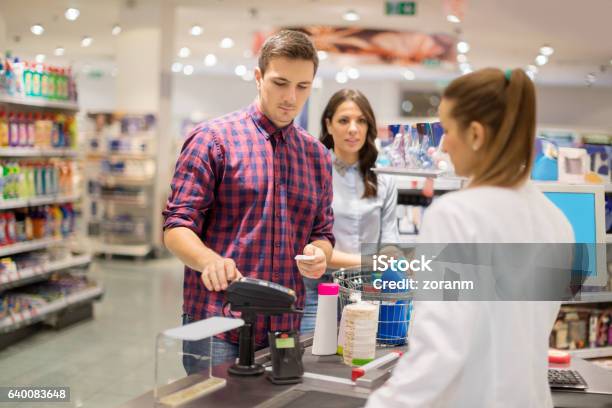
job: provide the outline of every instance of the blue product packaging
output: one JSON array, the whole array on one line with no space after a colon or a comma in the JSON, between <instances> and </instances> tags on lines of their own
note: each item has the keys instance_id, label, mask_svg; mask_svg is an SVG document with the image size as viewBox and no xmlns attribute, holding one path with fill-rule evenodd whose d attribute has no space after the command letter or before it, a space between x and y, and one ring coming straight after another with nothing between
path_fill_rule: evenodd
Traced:
<instances>
[{"instance_id":1,"label":"blue product packaging","mask_svg":"<svg viewBox=\"0 0 612 408\"><path fill-rule=\"evenodd\" d=\"M379 319L377 339L380 343L397 346L405 344L406 340L409 323L412 304L410 300L401 299L394 301L382 301L379 310ZM390 267L384 272L381 277L383 287L381 293L405 293L409 289L389 289L389 283L392 282L398 284L408 277L405 274Z\"/></svg>"}]
</instances>

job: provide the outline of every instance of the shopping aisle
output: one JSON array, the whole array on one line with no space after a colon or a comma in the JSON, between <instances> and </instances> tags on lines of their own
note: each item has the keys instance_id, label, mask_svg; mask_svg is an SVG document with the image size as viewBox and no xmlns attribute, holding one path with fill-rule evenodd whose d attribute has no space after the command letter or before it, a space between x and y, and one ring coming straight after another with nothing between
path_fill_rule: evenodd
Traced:
<instances>
[{"instance_id":1,"label":"shopping aisle","mask_svg":"<svg viewBox=\"0 0 612 408\"><path fill-rule=\"evenodd\" d=\"M59 331L43 330L38 334L0 352L0 383L7 386L52 385L71 387L71 404L53 404L53 407L113 407L153 388L155 335L161 330L180 324L182 296L182 265L174 259L163 259L138 263L130 261L96 261L91 265L90 275L105 286L105 295L101 302L96 303L94 319ZM8 405L0 403L0 408ZM17 406L29 406L25 403Z\"/></svg>"}]
</instances>

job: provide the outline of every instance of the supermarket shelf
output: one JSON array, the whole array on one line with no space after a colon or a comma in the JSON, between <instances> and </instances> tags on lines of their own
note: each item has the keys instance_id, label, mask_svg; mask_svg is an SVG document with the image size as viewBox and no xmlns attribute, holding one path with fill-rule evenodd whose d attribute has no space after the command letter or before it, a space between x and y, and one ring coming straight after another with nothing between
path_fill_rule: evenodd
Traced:
<instances>
[{"instance_id":1,"label":"supermarket shelf","mask_svg":"<svg viewBox=\"0 0 612 408\"><path fill-rule=\"evenodd\" d=\"M153 248L152 246L147 244L139 245L120 245L108 244L100 242L96 242L96 243L92 245L94 253L99 254L119 255L139 257L143 257L149 254Z\"/></svg>"},{"instance_id":2,"label":"supermarket shelf","mask_svg":"<svg viewBox=\"0 0 612 408\"><path fill-rule=\"evenodd\" d=\"M20 253L41 249L48 247L50 245L66 242L70 240L72 236L59 238L51 237L23 242L13 244L0 247L0 256L5 256Z\"/></svg>"},{"instance_id":3,"label":"supermarket shelf","mask_svg":"<svg viewBox=\"0 0 612 408\"><path fill-rule=\"evenodd\" d=\"M67 259L51 262L41 265L25 268L21 270L0 276L0 291L16 287L39 280L47 275L56 271L89 264L91 261L91 255L87 254L74 256Z\"/></svg>"},{"instance_id":4,"label":"supermarket shelf","mask_svg":"<svg viewBox=\"0 0 612 408\"><path fill-rule=\"evenodd\" d=\"M59 204L72 202L76 201L81 197L78 195L47 195L43 196L35 197L24 199L14 199L0 200L0 210L5 210L10 209L27 207L44 205L51 204Z\"/></svg>"},{"instance_id":5,"label":"supermarket shelf","mask_svg":"<svg viewBox=\"0 0 612 408\"><path fill-rule=\"evenodd\" d=\"M104 291L102 287L98 286L97 287L89 288L69 295L63 298L48 303L43 306L30 310L22 312L17 315L8 316L0 320L0 333L7 333L43 320L50 315L73 305L97 299L101 297Z\"/></svg>"},{"instance_id":6,"label":"supermarket shelf","mask_svg":"<svg viewBox=\"0 0 612 408\"><path fill-rule=\"evenodd\" d=\"M44 99L32 98L25 98L17 97L6 95L0 95L0 103L14 105L34 107L50 108L71 111L78 111L79 109L78 104L74 102L70 101L53 101Z\"/></svg>"},{"instance_id":7,"label":"supermarket shelf","mask_svg":"<svg viewBox=\"0 0 612 408\"><path fill-rule=\"evenodd\" d=\"M87 155L87 159L95 159L100 160L104 159L117 160L153 160L156 158L150 154L129 153L113 152L111 153L92 153Z\"/></svg>"},{"instance_id":8,"label":"supermarket shelf","mask_svg":"<svg viewBox=\"0 0 612 408\"><path fill-rule=\"evenodd\" d=\"M571 356L586 359L591 358L612 357L612 345L607 347L593 348L578 349L572 350L568 350Z\"/></svg>"},{"instance_id":9,"label":"supermarket shelf","mask_svg":"<svg viewBox=\"0 0 612 408\"><path fill-rule=\"evenodd\" d=\"M36 148L14 147L6 147L4 148L0 148L0 157L75 157L79 154L76 150L68 148L61 149L53 148Z\"/></svg>"},{"instance_id":10,"label":"supermarket shelf","mask_svg":"<svg viewBox=\"0 0 612 408\"><path fill-rule=\"evenodd\" d=\"M112 186L117 185L122 185L131 186L135 185L140 186L147 186L153 184L153 177L145 177L123 176L102 176L99 181L104 185Z\"/></svg>"},{"instance_id":11,"label":"supermarket shelf","mask_svg":"<svg viewBox=\"0 0 612 408\"><path fill-rule=\"evenodd\" d=\"M446 173L445 171L432 169L433 170L418 169L414 169L395 167L376 167L371 169L372 171L379 174L385 174L416 177L435 178L439 177Z\"/></svg>"},{"instance_id":12,"label":"supermarket shelf","mask_svg":"<svg viewBox=\"0 0 612 408\"><path fill-rule=\"evenodd\" d=\"M395 175L396 188L405 193L410 191L421 194L425 181L424 177L414 177L398 175ZM442 176L434 179L434 191L452 191L460 189L464 183L464 179L459 177L452 177Z\"/></svg>"},{"instance_id":13,"label":"supermarket shelf","mask_svg":"<svg viewBox=\"0 0 612 408\"><path fill-rule=\"evenodd\" d=\"M117 196L101 195L100 198L103 201L112 202L110 203L125 205L141 207L145 208L150 206L152 204L147 202L144 198L137 198L123 197Z\"/></svg>"},{"instance_id":14,"label":"supermarket shelf","mask_svg":"<svg viewBox=\"0 0 612 408\"><path fill-rule=\"evenodd\" d=\"M604 291L600 292L585 292L580 295L580 300L565 302L562 304L567 305L571 305L589 303L605 303L609 302L612 303L612 292L608 291Z\"/></svg>"}]
</instances>

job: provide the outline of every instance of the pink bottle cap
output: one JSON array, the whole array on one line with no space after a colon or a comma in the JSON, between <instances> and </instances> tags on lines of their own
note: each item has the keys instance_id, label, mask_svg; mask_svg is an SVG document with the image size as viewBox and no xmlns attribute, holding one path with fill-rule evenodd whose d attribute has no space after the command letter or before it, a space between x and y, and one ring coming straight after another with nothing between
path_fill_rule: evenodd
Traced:
<instances>
[{"instance_id":1,"label":"pink bottle cap","mask_svg":"<svg viewBox=\"0 0 612 408\"><path fill-rule=\"evenodd\" d=\"M318 294L321 295L328 295L333 296L338 295L339 291L339 285L336 283L322 283L318 284Z\"/></svg>"}]
</instances>

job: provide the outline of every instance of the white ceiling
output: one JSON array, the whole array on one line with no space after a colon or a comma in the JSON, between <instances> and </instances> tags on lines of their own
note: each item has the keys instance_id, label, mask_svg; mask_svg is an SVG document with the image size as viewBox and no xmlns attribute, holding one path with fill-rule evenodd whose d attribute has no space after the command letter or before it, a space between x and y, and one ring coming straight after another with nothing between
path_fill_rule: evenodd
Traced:
<instances>
[{"instance_id":1,"label":"white ceiling","mask_svg":"<svg viewBox=\"0 0 612 408\"><path fill-rule=\"evenodd\" d=\"M232 71L237 62L252 66L256 60L242 56L252 46L253 32L291 25L346 25L341 16L349 8L358 12L362 19L354 25L375 28L451 33L460 26L471 47L469 58L474 68L489 66L508 68L532 64L540 46L547 43L556 49L548 64L541 68L537 80L543 83L584 84L585 75L591 72L598 74L595 86L612 86L612 23L612 0L586 0L582 2L551 0L468 0L464 20L460 25L447 22L443 10L443 0L417 0L417 16L384 16L384 0L261 0L257 2L241 0L162 0L176 3L176 50L183 46L191 48L193 56L186 60L195 65L196 73L210 71ZM51 62L69 63L82 66L86 64L105 69L112 67L117 39L110 34L111 26L120 20L126 0L1 0L0 15L5 27L4 43L0 47L30 58L39 53L45 53ZM457 69L433 69L414 67L418 79L425 80L447 79L457 74ZM362 77L388 78L398 74L398 68L370 66L361 68ZM322 64L323 76L331 76L346 61L339 59ZM203 65L203 56L211 52L215 53L221 62L218 67L207 70ZM77 21L69 22L62 15L67 6L79 7L81 14ZM145 14L157 0L133 0L136 10ZM233 49L223 50L218 47L219 40L230 35L237 43ZM36 37L30 31L30 25L41 22L46 29L44 36ZM189 29L193 23L201 24L205 31L201 37L190 37ZM82 35L91 35L95 42L88 48L79 47ZM66 48L66 56L60 59L51 55L58 44ZM608 67L606 72L600 72L600 66ZM250 9L257 9L254 17Z\"/></svg>"}]
</instances>

